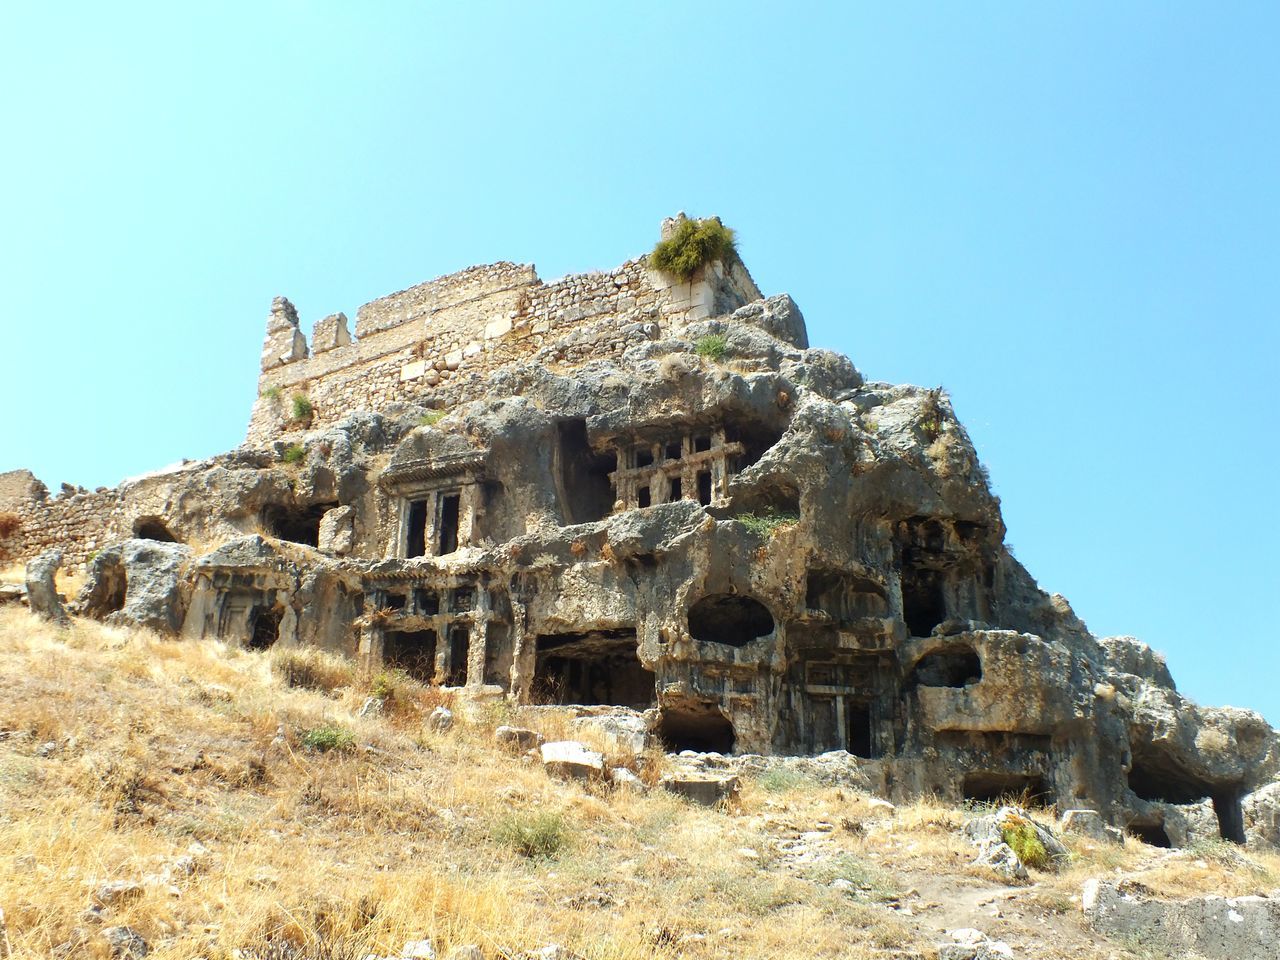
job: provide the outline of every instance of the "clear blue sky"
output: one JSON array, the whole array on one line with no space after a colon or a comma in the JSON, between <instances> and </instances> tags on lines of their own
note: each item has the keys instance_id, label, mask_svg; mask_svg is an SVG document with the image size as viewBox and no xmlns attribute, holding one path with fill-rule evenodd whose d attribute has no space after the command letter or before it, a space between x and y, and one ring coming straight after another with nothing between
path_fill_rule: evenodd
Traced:
<instances>
[{"instance_id":1,"label":"clear blue sky","mask_svg":"<svg viewBox=\"0 0 1280 960\"><path fill-rule=\"evenodd\" d=\"M1276 310L1280 297L1280 8L1273 4L791 4L319 3L258 1L250 4L26 4L0 13L0 78L4 93L0 354L0 469L29 465L44 481L100 485L179 459L215 454L240 442L254 392L263 324L274 294L293 298L308 330L313 319L475 262L533 260L544 278L616 264L649 248L664 214L719 214L740 232L742 254L766 293L791 292L807 315L812 342L848 353L868 378L946 386L993 476L1016 552L1046 589L1066 594L1096 634L1134 633L1166 653L1182 689L1200 701L1255 707L1280 723L1275 605L1280 598Z\"/></svg>"}]
</instances>

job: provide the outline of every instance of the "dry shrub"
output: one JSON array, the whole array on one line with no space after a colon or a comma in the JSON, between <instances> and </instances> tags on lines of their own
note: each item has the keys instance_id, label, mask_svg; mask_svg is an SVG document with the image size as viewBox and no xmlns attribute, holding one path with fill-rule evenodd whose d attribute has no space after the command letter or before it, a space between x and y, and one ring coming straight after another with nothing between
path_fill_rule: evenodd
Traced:
<instances>
[{"instance_id":1,"label":"dry shrub","mask_svg":"<svg viewBox=\"0 0 1280 960\"><path fill-rule=\"evenodd\" d=\"M344 658L329 654L315 648L297 648L272 651L271 656L271 671L288 687L307 689L330 693L352 684L355 672L352 663Z\"/></svg>"}]
</instances>

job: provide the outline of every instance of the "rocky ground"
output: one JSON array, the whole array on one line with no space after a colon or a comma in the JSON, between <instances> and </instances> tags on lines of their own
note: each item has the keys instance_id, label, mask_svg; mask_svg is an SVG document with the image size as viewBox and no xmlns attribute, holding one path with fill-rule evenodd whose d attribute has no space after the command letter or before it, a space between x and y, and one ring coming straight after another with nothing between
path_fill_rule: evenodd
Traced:
<instances>
[{"instance_id":1,"label":"rocky ground","mask_svg":"<svg viewBox=\"0 0 1280 960\"><path fill-rule=\"evenodd\" d=\"M1066 855L1011 881L982 863L965 827L994 812L925 802L895 807L812 765L771 763L739 772L737 793L706 807L664 788L703 763L635 749L562 711L448 703L440 692L395 676L359 677L347 663L318 654L253 653L211 642L183 643L79 620L62 631L13 606L0 608L0 903L4 918L0 957L142 956L183 958L544 957L944 957L1111 958L1185 956L1187 951L1147 933L1142 918L1111 922L1129 904L1267 893L1280 887L1280 858L1215 842L1179 852L1062 832L1053 810L1031 810L1032 819L1062 837ZM573 739L600 753L600 767L635 774L564 780L543 764L537 736L553 743ZM1276 904L1269 899L1225 906L1225 930L1258 934L1253 912ZM1247 942L1222 955L1208 936L1204 955L1250 956ZM1200 928L1218 922L1199 910Z\"/></svg>"}]
</instances>

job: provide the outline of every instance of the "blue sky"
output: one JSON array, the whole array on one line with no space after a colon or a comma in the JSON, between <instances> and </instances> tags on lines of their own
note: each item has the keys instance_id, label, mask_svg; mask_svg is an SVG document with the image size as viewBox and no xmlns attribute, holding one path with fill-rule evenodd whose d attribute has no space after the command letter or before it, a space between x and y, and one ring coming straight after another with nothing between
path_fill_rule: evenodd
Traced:
<instances>
[{"instance_id":1,"label":"blue sky","mask_svg":"<svg viewBox=\"0 0 1280 960\"><path fill-rule=\"evenodd\" d=\"M535 261L543 278L613 265L650 247L663 215L716 213L739 231L743 255L765 293L791 292L807 315L812 342L848 353L868 378L945 386L990 469L1017 555L1048 590L1064 593L1096 634L1134 633L1166 653L1182 690L1200 701L1254 707L1280 723L1274 608L1280 592L1276 411L1280 230L1280 9L1273 4L686 4L310 3L261 1L250 4L10 4L0 15L0 78L5 94L0 206L2 469L27 465L48 483L107 484L181 458L212 455L241 441L255 387L259 346L271 297L289 295L305 322L478 261Z\"/></svg>"}]
</instances>

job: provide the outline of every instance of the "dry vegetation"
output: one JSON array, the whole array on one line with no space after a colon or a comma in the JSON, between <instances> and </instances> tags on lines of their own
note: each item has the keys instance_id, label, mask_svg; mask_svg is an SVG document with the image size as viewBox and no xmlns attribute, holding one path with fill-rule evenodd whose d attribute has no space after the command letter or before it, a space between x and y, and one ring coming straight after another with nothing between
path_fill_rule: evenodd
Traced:
<instances>
[{"instance_id":1,"label":"dry vegetation","mask_svg":"<svg viewBox=\"0 0 1280 960\"><path fill-rule=\"evenodd\" d=\"M434 734L423 721L445 697L401 676L360 677L349 664L314 653L262 655L210 643L182 643L82 622L61 633L17 609L0 609L0 898L16 957L44 957L83 940L69 955L101 956L100 924L128 924L147 938L154 958L221 958L283 940L304 947L306 957L364 956L424 935L441 947L474 942L493 958L558 942L589 958L930 956L944 928L975 925L1014 944L1037 943L1041 957L1123 956L1114 945L1093 953L1070 901L1084 878L1123 869L1157 892L1245 892L1276 885L1280 863L1215 848L1172 856L1132 842L1123 848L1076 845L1077 861L1060 873L1036 872L1033 887L1005 887L969 864L974 852L958 834L963 812L925 801L888 815L864 797L775 771L745 785L740 807L729 811L697 808L664 793L635 794L549 780L538 763L493 748L492 729L501 722L528 722L552 738L568 733L563 716L490 703L462 710L452 731ZM116 880L145 882L145 892L96 922L83 915L97 886ZM391 696L384 716L360 718L356 711L372 689ZM616 756L653 779L663 759ZM191 850L194 872L172 869ZM315 732L322 728L342 732L334 743ZM998 900L1003 916L991 918L985 905Z\"/></svg>"}]
</instances>

